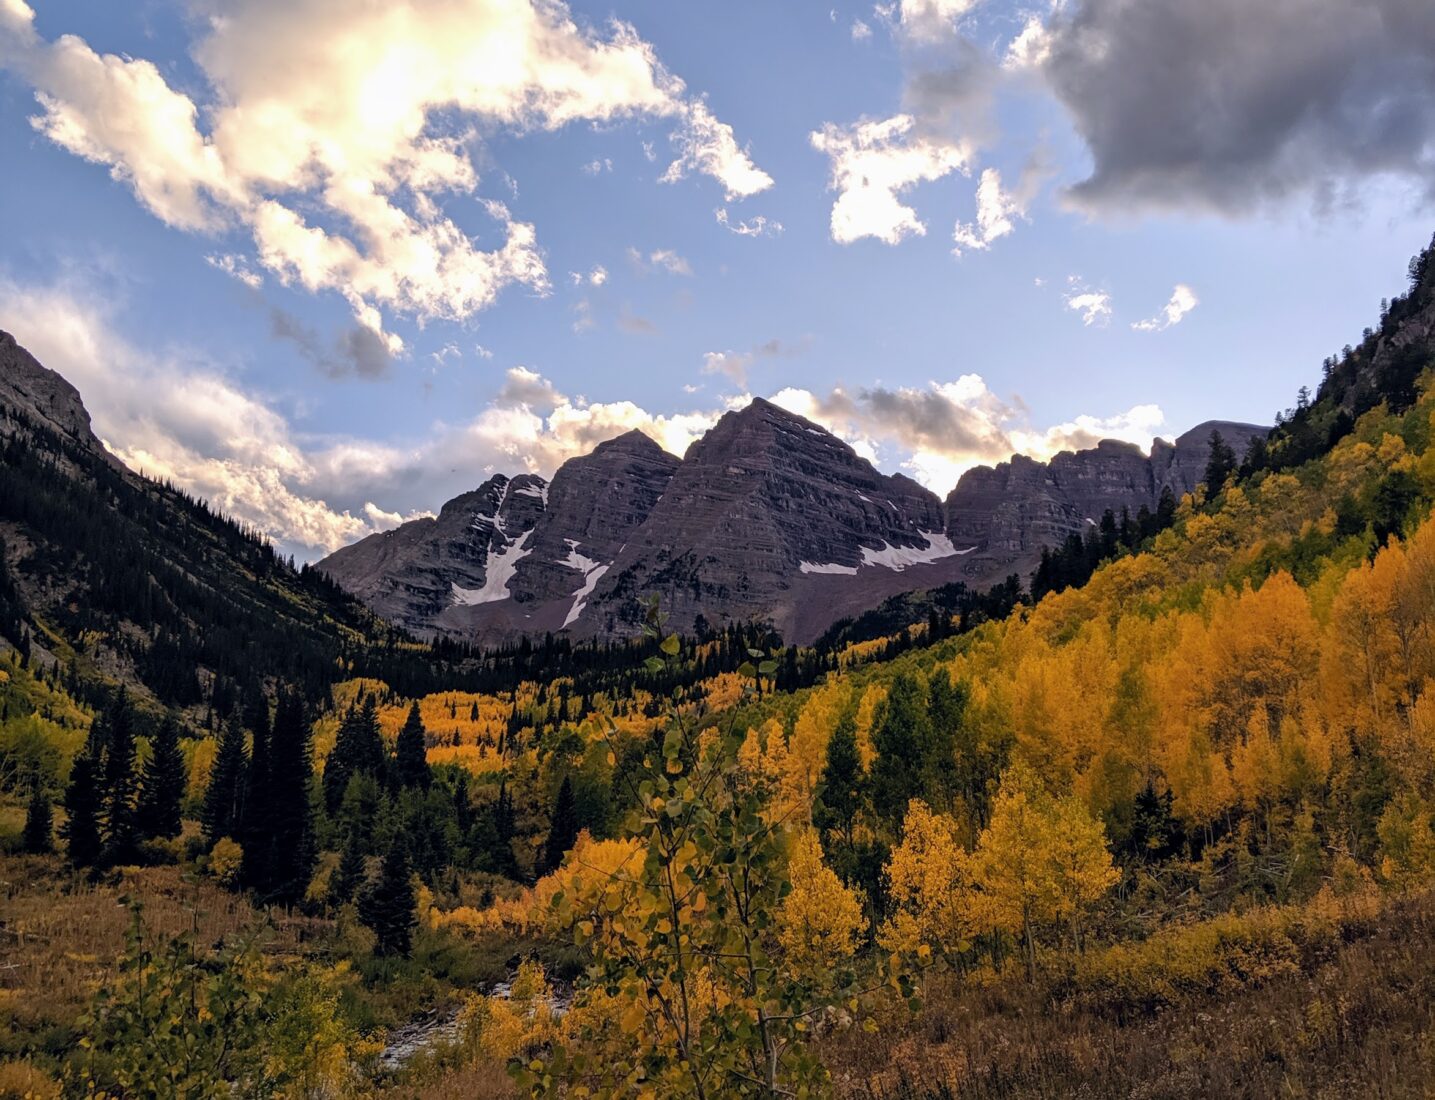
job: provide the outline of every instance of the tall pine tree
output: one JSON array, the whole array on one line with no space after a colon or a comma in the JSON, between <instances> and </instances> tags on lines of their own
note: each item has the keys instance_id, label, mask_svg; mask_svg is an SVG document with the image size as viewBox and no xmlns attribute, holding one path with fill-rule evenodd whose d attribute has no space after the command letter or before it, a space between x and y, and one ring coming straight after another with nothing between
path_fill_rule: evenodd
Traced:
<instances>
[{"instance_id":1,"label":"tall pine tree","mask_svg":"<svg viewBox=\"0 0 1435 1100\"><path fill-rule=\"evenodd\" d=\"M207 842L212 845L223 837L236 838L239 832L248 759L245 742L245 733L240 717L236 714L229 719L221 733L201 813L203 831Z\"/></svg>"},{"instance_id":2,"label":"tall pine tree","mask_svg":"<svg viewBox=\"0 0 1435 1100\"><path fill-rule=\"evenodd\" d=\"M142 771L137 810L137 820L141 835L147 838L170 838L178 836L181 830L181 805L187 781L184 757L179 745L179 727L172 717L166 717L151 743L151 751Z\"/></svg>"},{"instance_id":3,"label":"tall pine tree","mask_svg":"<svg viewBox=\"0 0 1435 1100\"><path fill-rule=\"evenodd\" d=\"M855 717L847 713L839 720L829 741L826 761L820 779L818 800L813 812L814 824L822 836L825 849L831 851L833 847L829 839L834 834L839 835L847 848L851 848L856 818L865 801L866 776L862 768L856 735Z\"/></svg>"},{"instance_id":4,"label":"tall pine tree","mask_svg":"<svg viewBox=\"0 0 1435 1100\"><path fill-rule=\"evenodd\" d=\"M385 751L378 722L376 702L373 694L366 694L357 706L350 709L341 723L333 749L326 759L323 776L323 788L326 808L331 815L336 813L341 805L350 779L356 774L370 774L382 781L385 768Z\"/></svg>"},{"instance_id":5,"label":"tall pine tree","mask_svg":"<svg viewBox=\"0 0 1435 1100\"><path fill-rule=\"evenodd\" d=\"M877 814L895 825L903 820L909 801L921 793L921 777L926 747L930 742L930 722L925 698L916 680L907 674L899 674L893 681L874 731L874 744L877 754L871 773L872 802Z\"/></svg>"},{"instance_id":6,"label":"tall pine tree","mask_svg":"<svg viewBox=\"0 0 1435 1100\"><path fill-rule=\"evenodd\" d=\"M359 917L376 935L375 954L382 956L408 956L411 951L413 928L416 924L415 899L406 847L402 837L396 837L384 859L379 880L364 892L359 902Z\"/></svg>"},{"instance_id":7,"label":"tall pine tree","mask_svg":"<svg viewBox=\"0 0 1435 1100\"><path fill-rule=\"evenodd\" d=\"M418 787L427 788L432 778L427 760L427 734L424 728L417 701L411 707L406 721L398 736L396 747L395 774L399 785L405 787Z\"/></svg>"},{"instance_id":8,"label":"tall pine tree","mask_svg":"<svg viewBox=\"0 0 1435 1100\"><path fill-rule=\"evenodd\" d=\"M303 900L313 874L317 857L312 800L313 772L311 732L302 700L295 689L289 689L281 693L276 712L270 747L270 776L268 786L270 813L268 825L270 879L260 887L261 896L268 901L287 906L296 905Z\"/></svg>"},{"instance_id":9,"label":"tall pine tree","mask_svg":"<svg viewBox=\"0 0 1435 1100\"><path fill-rule=\"evenodd\" d=\"M540 874L552 871L559 867L565 854L574 846L579 830L576 801L570 777L565 776L559 788L551 817L550 829L541 857Z\"/></svg>"},{"instance_id":10,"label":"tall pine tree","mask_svg":"<svg viewBox=\"0 0 1435 1100\"><path fill-rule=\"evenodd\" d=\"M52 823L52 810L50 800L41 784L35 782L28 805L22 836L22 847L25 852L33 854L47 854L53 850Z\"/></svg>"},{"instance_id":11,"label":"tall pine tree","mask_svg":"<svg viewBox=\"0 0 1435 1100\"><path fill-rule=\"evenodd\" d=\"M103 859L109 865L132 862L137 858L140 835L136 810L136 774L135 767L136 747L131 710L126 689L121 687L116 692L107 711L105 724L107 739L103 773L103 814L102 825Z\"/></svg>"},{"instance_id":12,"label":"tall pine tree","mask_svg":"<svg viewBox=\"0 0 1435 1100\"><path fill-rule=\"evenodd\" d=\"M331 906L338 908L352 901L364 883L367 865L363 842L356 832L351 831L346 839L340 861L331 876L328 886L328 901Z\"/></svg>"},{"instance_id":13,"label":"tall pine tree","mask_svg":"<svg viewBox=\"0 0 1435 1100\"><path fill-rule=\"evenodd\" d=\"M102 804L98 760L88 753L82 753L73 763L69 782L63 799L67 817L60 831L66 842L68 858L75 867L94 867L100 860L102 849L100 826Z\"/></svg>"},{"instance_id":14,"label":"tall pine tree","mask_svg":"<svg viewBox=\"0 0 1435 1100\"><path fill-rule=\"evenodd\" d=\"M266 894L272 881L271 793L270 788L271 762L271 734L268 702L256 687L245 708L245 722L251 733L252 749L245 779L239 841L243 851L241 882L249 888Z\"/></svg>"}]
</instances>

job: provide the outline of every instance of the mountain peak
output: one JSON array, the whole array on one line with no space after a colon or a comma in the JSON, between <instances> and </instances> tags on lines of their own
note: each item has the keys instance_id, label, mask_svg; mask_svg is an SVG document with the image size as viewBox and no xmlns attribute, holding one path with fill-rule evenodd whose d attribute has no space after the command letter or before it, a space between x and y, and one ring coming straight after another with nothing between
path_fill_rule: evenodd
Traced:
<instances>
[{"instance_id":1,"label":"mountain peak","mask_svg":"<svg viewBox=\"0 0 1435 1100\"><path fill-rule=\"evenodd\" d=\"M90 418L77 389L58 373L43 366L8 332L0 330L0 405L19 411L25 416L113 460L92 431Z\"/></svg>"}]
</instances>

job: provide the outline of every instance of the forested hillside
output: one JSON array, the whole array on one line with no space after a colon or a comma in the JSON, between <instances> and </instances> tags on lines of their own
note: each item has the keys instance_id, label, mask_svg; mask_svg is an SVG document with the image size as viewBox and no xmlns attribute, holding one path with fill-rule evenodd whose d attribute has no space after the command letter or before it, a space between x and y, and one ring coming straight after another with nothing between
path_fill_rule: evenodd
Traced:
<instances>
[{"instance_id":1,"label":"forested hillside","mask_svg":"<svg viewBox=\"0 0 1435 1100\"><path fill-rule=\"evenodd\" d=\"M1139 516L1114 516L1045 554L1038 571L979 594L957 587L895 599L805 648L784 647L760 625L676 637L649 604L643 641L596 648L549 642L500 653L422 647L382 629L326 584L171 490L138 485L108 464L31 424L6 443L0 493L11 567L2 584L4 919L0 1091L153 1093L287 1095L931 1096L1424 1094L1435 1085L1430 953L1435 922L1435 251L1412 261L1407 289L1244 456L1212 437L1204 484ZM120 895L134 899L133 934L121 943ZM393 1029L419 1020L419 1040L395 1045ZM176 1016L165 999L183 996L207 1007Z\"/></svg>"}]
</instances>

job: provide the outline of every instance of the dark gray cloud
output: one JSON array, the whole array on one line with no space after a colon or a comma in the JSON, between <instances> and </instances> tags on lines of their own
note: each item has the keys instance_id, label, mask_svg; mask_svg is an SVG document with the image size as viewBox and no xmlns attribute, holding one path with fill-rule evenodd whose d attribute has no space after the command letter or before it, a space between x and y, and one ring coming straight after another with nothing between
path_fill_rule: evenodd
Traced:
<instances>
[{"instance_id":1,"label":"dark gray cloud","mask_svg":"<svg viewBox=\"0 0 1435 1100\"><path fill-rule=\"evenodd\" d=\"M1385 174L1422 184L1427 198L1435 194L1435 3L1430 0L1080 0L1059 10L1048 22L1046 76L1093 155L1093 173L1068 193L1075 206L1105 215L1133 209L1201 208L1235 216L1296 195L1326 206L1350 201L1359 182Z\"/></svg>"},{"instance_id":2,"label":"dark gray cloud","mask_svg":"<svg viewBox=\"0 0 1435 1100\"><path fill-rule=\"evenodd\" d=\"M328 378L341 378L353 376L372 380L386 375L392 362L392 357L380 336L367 327L355 324L340 333L327 344L315 329L292 314L278 307L270 307L271 332L275 337L293 343L303 357Z\"/></svg>"}]
</instances>

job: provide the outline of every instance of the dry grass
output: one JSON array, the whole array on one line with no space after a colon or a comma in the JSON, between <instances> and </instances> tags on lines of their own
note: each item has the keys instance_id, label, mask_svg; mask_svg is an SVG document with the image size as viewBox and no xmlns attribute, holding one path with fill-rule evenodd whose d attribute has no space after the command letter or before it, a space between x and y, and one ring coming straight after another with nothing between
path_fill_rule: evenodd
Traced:
<instances>
[{"instance_id":1,"label":"dry grass","mask_svg":"<svg viewBox=\"0 0 1435 1100\"><path fill-rule=\"evenodd\" d=\"M455 1097L473 1098L473 1100L513 1100L520 1095L503 1068L489 1063L453 1069L418 1084L391 1087L374 1094L382 1100L451 1100Z\"/></svg>"},{"instance_id":2,"label":"dry grass","mask_svg":"<svg viewBox=\"0 0 1435 1100\"><path fill-rule=\"evenodd\" d=\"M1329 943L1302 945L1289 967L1270 969L1241 989L1218 984L1157 1010L1132 1014L1066 982L1034 988L1014 980L977 990L948 979L930 989L926 1011L916 1021L890 1020L875 1037L845 1035L822 1051L847 1096L911 1100L1013 1098L1342 1097L1421 1098L1435 1094L1435 894L1397 901L1375 925L1356 923L1335 930Z\"/></svg>"},{"instance_id":3,"label":"dry grass","mask_svg":"<svg viewBox=\"0 0 1435 1100\"><path fill-rule=\"evenodd\" d=\"M207 880L182 876L179 867L131 868L96 883L67 869L58 857L0 855L0 1037L0 1056L25 1054L36 1048L56 1057L63 1054L73 1039L71 1029L97 987L112 974L115 960L123 948L132 917L122 899L129 893L143 898L146 927L155 935L194 931L202 943L213 943L265 925L266 916L241 896L229 893ZM297 953L324 930L324 922L278 915L261 936L265 951L282 956Z\"/></svg>"}]
</instances>

